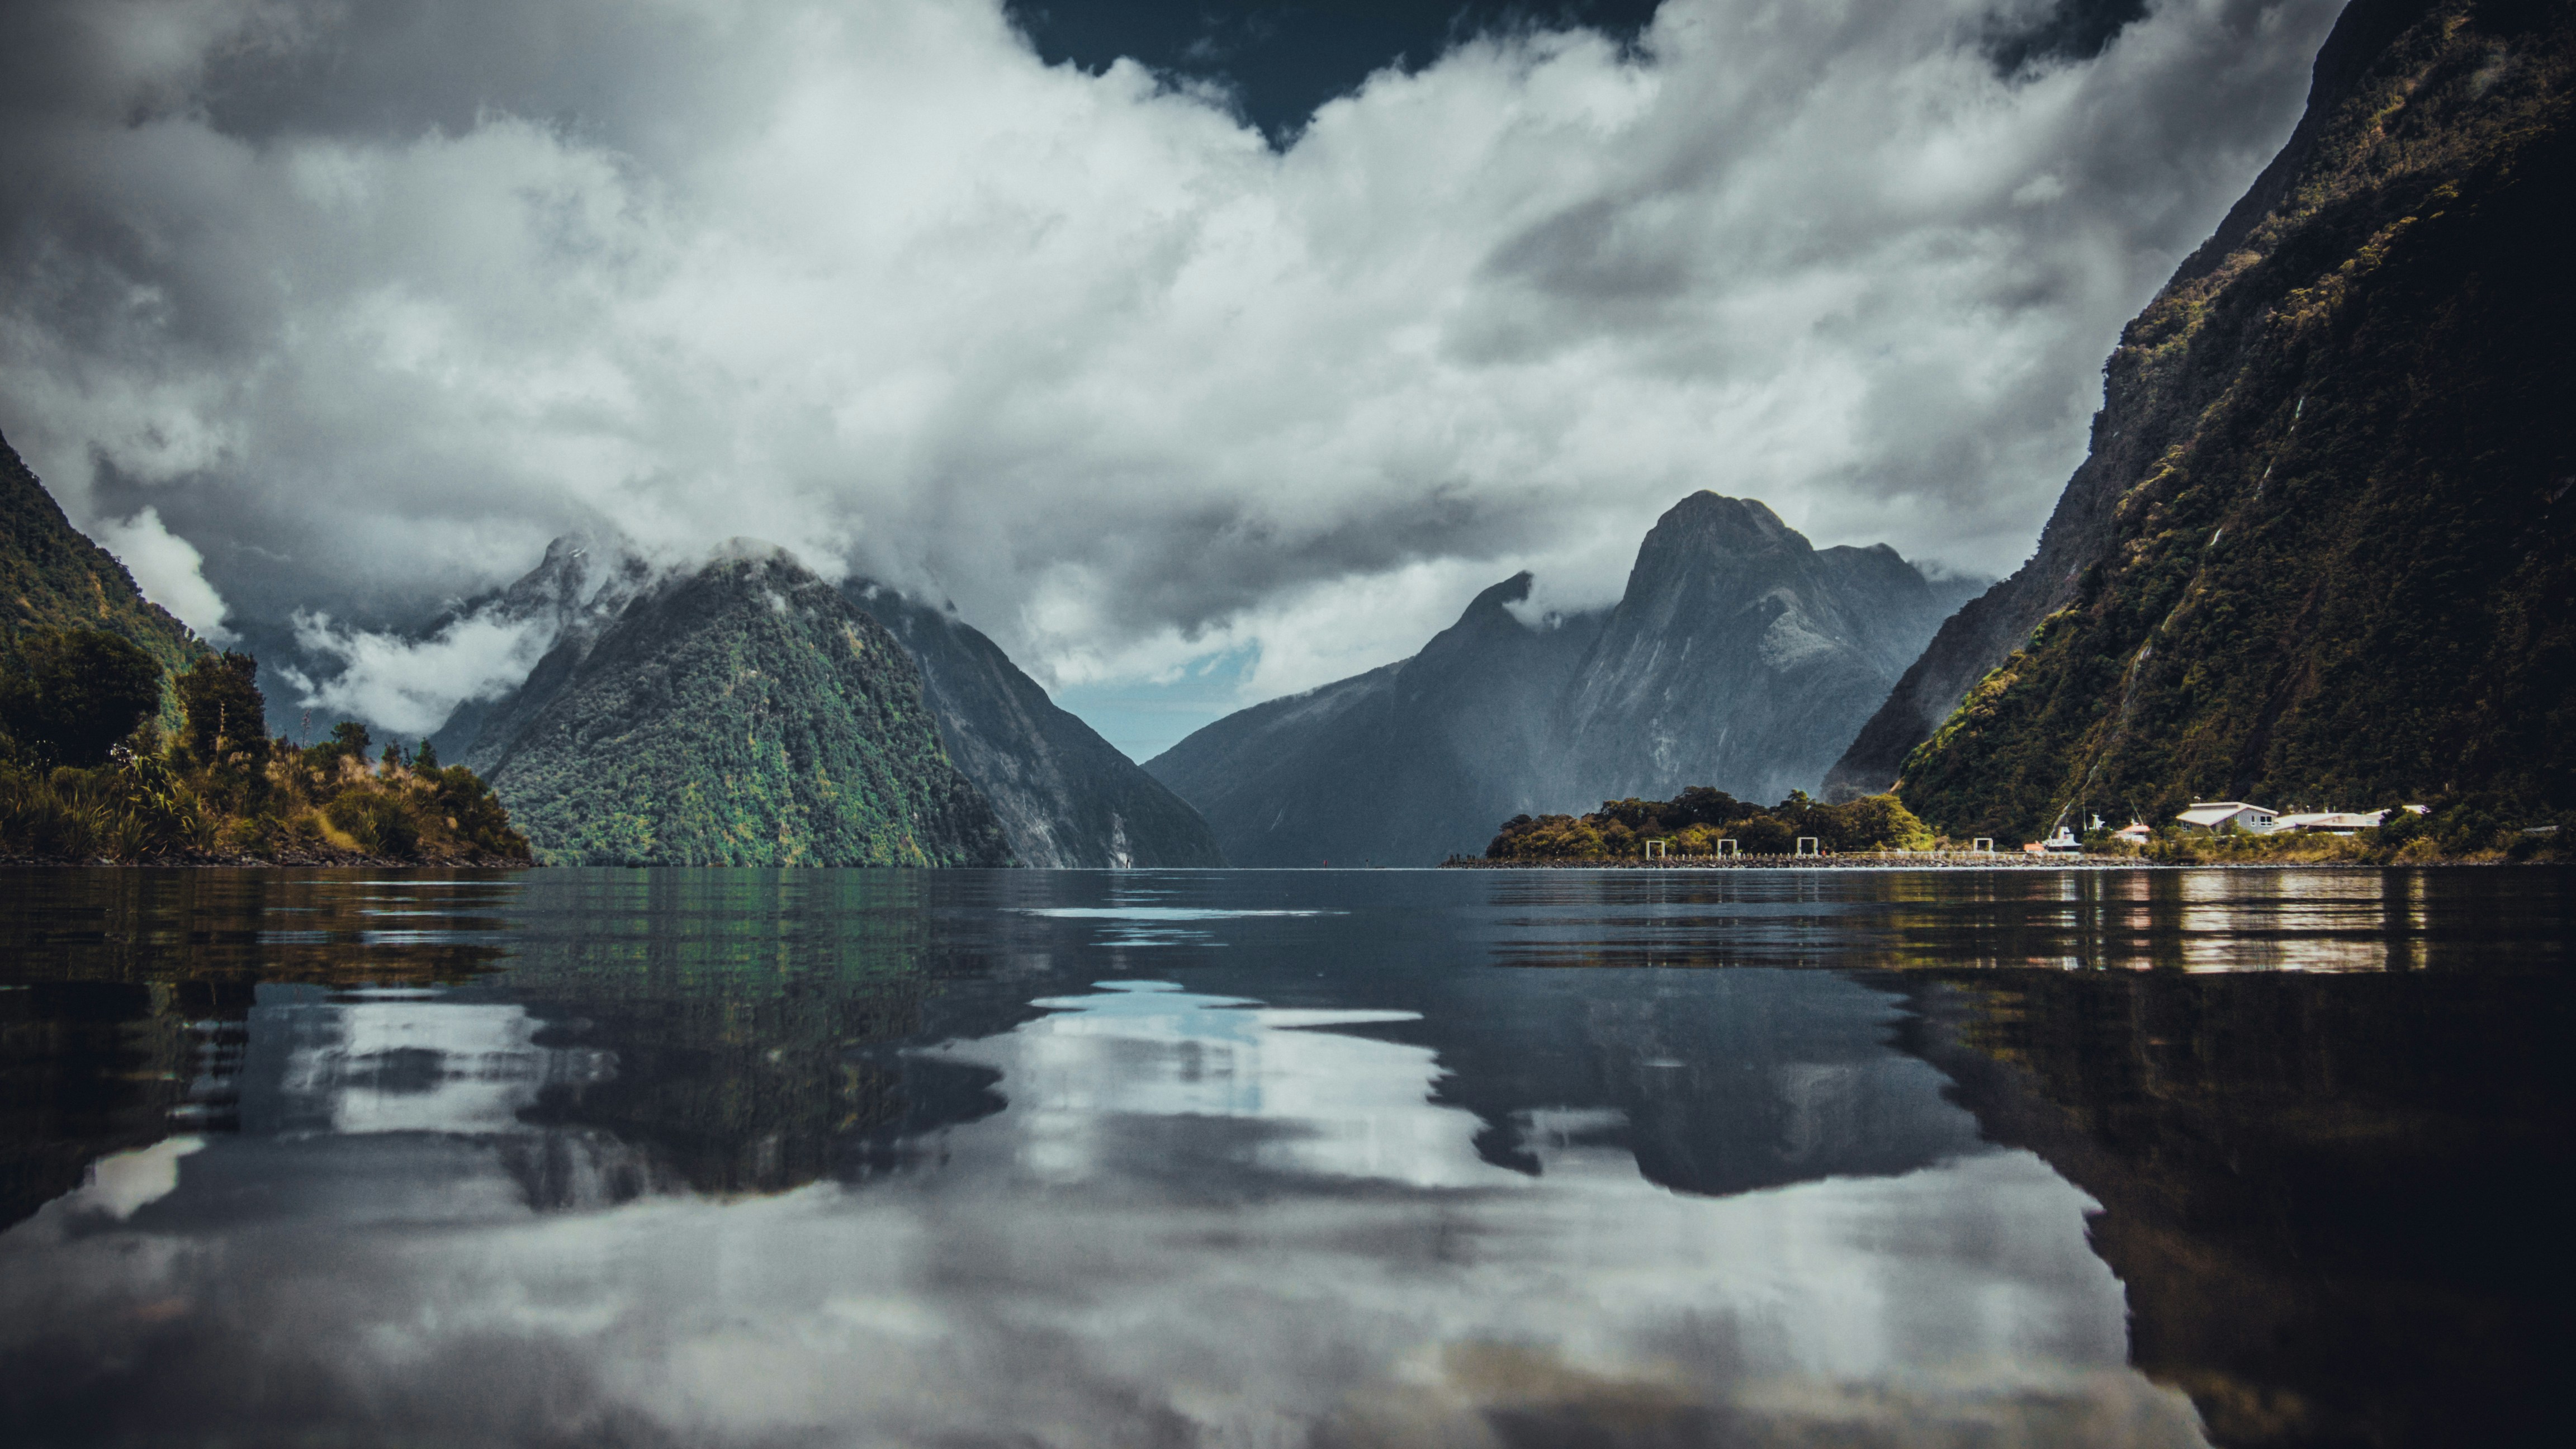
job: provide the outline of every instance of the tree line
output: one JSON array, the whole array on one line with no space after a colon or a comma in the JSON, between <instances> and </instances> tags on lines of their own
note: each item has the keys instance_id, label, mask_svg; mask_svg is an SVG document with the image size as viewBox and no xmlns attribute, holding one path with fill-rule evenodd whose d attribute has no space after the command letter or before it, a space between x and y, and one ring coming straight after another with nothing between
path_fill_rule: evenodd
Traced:
<instances>
[{"instance_id":1,"label":"tree line","mask_svg":"<svg viewBox=\"0 0 2576 1449\"><path fill-rule=\"evenodd\" d=\"M1693 785L1666 802L1630 798L1604 802L1599 810L1585 815L1519 815L1505 822L1486 850L1487 860L1559 860L1633 857L1643 854L1649 841L1660 841L1674 857L1719 854L1722 840L1733 840L1736 852L1749 855L1793 855L1801 838L1814 838L1818 849L1832 853L1930 849L1934 834L1893 795L1871 796L1831 805L1797 791L1775 806L1764 807L1709 787Z\"/></svg>"},{"instance_id":2,"label":"tree line","mask_svg":"<svg viewBox=\"0 0 2576 1449\"><path fill-rule=\"evenodd\" d=\"M59 861L229 859L311 862L360 857L425 862L527 861L530 851L487 784L463 766L441 766L427 740L413 753L390 741L379 755L364 725L343 720L317 745L270 736L255 658L243 652L208 653L173 675L133 642L108 631L74 627L25 629L0 641L0 857Z\"/></svg>"}]
</instances>

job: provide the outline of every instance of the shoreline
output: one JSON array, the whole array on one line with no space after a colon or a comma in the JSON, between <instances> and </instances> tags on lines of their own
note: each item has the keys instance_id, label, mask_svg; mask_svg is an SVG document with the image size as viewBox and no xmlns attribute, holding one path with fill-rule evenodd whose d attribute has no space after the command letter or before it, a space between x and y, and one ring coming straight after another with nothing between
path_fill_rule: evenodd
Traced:
<instances>
[{"instance_id":1,"label":"shoreline","mask_svg":"<svg viewBox=\"0 0 2576 1449\"><path fill-rule=\"evenodd\" d=\"M195 854L124 860L88 858L0 856L0 869L317 869L326 868L381 869L398 868L523 870L537 868L534 862L503 857L479 856L434 860L378 856L332 851L298 852L273 858L242 855Z\"/></svg>"},{"instance_id":2,"label":"shoreline","mask_svg":"<svg viewBox=\"0 0 2576 1449\"><path fill-rule=\"evenodd\" d=\"M1694 857L1679 861L1622 859L1510 860L1452 859L1435 868L1446 870L1585 870L1696 871L1852 869L1891 870L1994 870L2005 871L2082 869L2207 870L2268 870L2299 869L2376 870L2433 866L2456 867L2551 866L2560 862L2534 861L2439 859L2380 862L2328 859L2237 860L2169 862L2129 856L2081 855L2032 856L1960 852L1890 853L1823 856L1780 856Z\"/></svg>"}]
</instances>

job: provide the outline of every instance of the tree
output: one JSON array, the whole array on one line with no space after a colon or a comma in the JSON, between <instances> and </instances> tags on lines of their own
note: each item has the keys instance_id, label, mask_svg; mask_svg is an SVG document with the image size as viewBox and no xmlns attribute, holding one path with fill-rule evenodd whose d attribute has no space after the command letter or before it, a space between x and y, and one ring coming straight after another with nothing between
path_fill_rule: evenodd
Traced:
<instances>
[{"instance_id":1,"label":"tree","mask_svg":"<svg viewBox=\"0 0 2576 1449\"><path fill-rule=\"evenodd\" d=\"M363 760L372 743L370 734L363 724L348 720L342 720L334 725L329 737L321 748L327 752Z\"/></svg>"},{"instance_id":2,"label":"tree","mask_svg":"<svg viewBox=\"0 0 2576 1449\"><path fill-rule=\"evenodd\" d=\"M225 753L239 750L248 742L266 738L266 701L256 684L257 664L253 655L231 651L199 658L177 681L176 690L185 718L185 744L193 757L210 765Z\"/></svg>"},{"instance_id":3,"label":"tree","mask_svg":"<svg viewBox=\"0 0 2576 1449\"><path fill-rule=\"evenodd\" d=\"M163 672L160 665L135 644L115 634L84 628L36 628L19 635L0 662L0 726L21 745L60 764L89 767L105 762L111 749L160 709Z\"/></svg>"}]
</instances>

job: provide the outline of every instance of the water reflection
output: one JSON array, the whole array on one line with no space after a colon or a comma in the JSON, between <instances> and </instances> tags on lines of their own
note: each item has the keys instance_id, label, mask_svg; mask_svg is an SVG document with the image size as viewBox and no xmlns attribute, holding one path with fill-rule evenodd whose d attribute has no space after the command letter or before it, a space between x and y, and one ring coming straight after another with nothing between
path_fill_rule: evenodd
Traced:
<instances>
[{"instance_id":1,"label":"water reflection","mask_svg":"<svg viewBox=\"0 0 2576 1449\"><path fill-rule=\"evenodd\" d=\"M0 916L11 1222L0 1238L0 1403L34 1443L407 1433L480 1442L2194 1443L2304 1443L2507 1442L2533 1427L2551 1311L2528 1271L2570 1120L2564 878L2491 873L1236 875L549 872L508 879L17 877Z\"/></svg>"}]
</instances>

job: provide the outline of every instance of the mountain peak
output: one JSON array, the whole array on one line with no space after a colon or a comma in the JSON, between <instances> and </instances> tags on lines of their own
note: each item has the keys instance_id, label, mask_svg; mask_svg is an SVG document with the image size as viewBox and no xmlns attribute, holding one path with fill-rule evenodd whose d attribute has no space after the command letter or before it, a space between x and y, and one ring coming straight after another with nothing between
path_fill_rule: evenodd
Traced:
<instances>
[{"instance_id":1,"label":"mountain peak","mask_svg":"<svg viewBox=\"0 0 2576 1449\"><path fill-rule=\"evenodd\" d=\"M1694 553L1757 554L1788 548L1808 550L1807 540L1760 500L1725 496L1706 489L1686 496L1660 517L1640 549L1640 556L1682 550Z\"/></svg>"}]
</instances>

